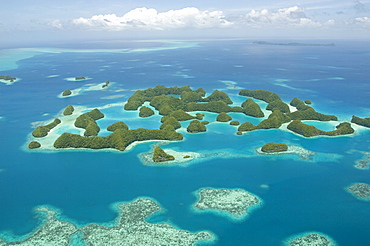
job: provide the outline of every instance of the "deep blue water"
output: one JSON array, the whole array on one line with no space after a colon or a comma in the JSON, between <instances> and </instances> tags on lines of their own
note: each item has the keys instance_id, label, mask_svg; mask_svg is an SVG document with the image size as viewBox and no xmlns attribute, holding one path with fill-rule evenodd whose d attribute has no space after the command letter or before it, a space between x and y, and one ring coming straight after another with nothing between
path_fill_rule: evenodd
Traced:
<instances>
[{"instance_id":1,"label":"deep blue water","mask_svg":"<svg viewBox=\"0 0 370 246\"><path fill-rule=\"evenodd\" d=\"M31 123L55 118L57 114L69 104L91 107L101 107L110 103L125 102L138 89L143 89L157 85L203 87L209 94L215 89L221 89L231 95L234 102L241 102L246 99L237 96L239 89L227 89L227 85L220 81L232 81L240 88L270 90L277 93L288 103L292 98L310 99L318 112L337 115L342 120L350 121L352 115L370 117L369 82L370 48L363 43L338 41L334 47L257 45L248 40L194 42L195 45L170 49L123 52L112 51L86 52L79 50L67 50L57 53L40 53L30 58L19 60L16 68L9 70L0 70L1 75L8 74L22 79L10 86L0 83L0 170L0 231L9 231L18 236L32 231L39 222L34 217L33 208L42 205L49 205L60 209L64 217L81 225L94 222L101 223L112 221L117 215L109 206L120 201L130 201L141 196L153 197L167 211L156 220L169 221L180 228L192 231L210 230L219 238L213 245L281 245L283 240L295 234L307 231L318 231L330 236L340 245L370 245L370 202L358 200L343 189L355 182L370 183L369 170L354 169L355 161L365 157L359 151L369 151L370 131L363 129L352 136L331 138L323 137L307 139L282 130L255 131L241 136L235 135L235 128L221 123L208 125L208 133L188 134L182 131L186 140L165 145L180 151L191 151L207 153L228 152L230 155L196 162L188 166L162 167L144 166L137 155L150 151L152 143L143 143L124 153L112 152L66 151L42 153L26 151L23 147L33 129ZM192 193L203 187L226 188L241 188L255 194L263 200L263 206L253 211L246 220L236 223L224 217L209 213L192 213L191 206L197 199ZM318 154L308 162L296 156L258 156L253 150L267 142L282 142L303 147ZM121 106L100 110L112 119L101 123L101 129L122 118L132 129L142 127L156 129L159 125L159 115L146 119L138 119L136 112L124 112ZM102 83L108 80L113 83L105 91L86 91L80 95L68 98L56 97L66 89L76 89L88 84ZM89 76L90 80L77 82L64 79L77 76ZM257 123L259 120L236 114L235 119ZM205 120L212 120L217 114L207 114ZM260 187L264 184L270 185L268 189Z\"/></svg>"}]
</instances>

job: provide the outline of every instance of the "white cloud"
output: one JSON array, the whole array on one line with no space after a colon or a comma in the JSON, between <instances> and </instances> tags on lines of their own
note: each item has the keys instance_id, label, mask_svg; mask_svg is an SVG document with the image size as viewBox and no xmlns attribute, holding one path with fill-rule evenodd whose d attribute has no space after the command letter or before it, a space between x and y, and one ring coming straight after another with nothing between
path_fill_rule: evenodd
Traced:
<instances>
[{"instance_id":1,"label":"white cloud","mask_svg":"<svg viewBox=\"0 0 370 246\"><path fill-rule=\"evenodd\" d=\"M56 19L48 23L49 25L55 28L62 29L63 27L62 21L58 19Z\"/></svg>"},{"instance_id":2,"label":"white cloud","mask_svg":"<svg viewBox=\"0 0 370 246\"><path fill-rule=\"evenodd\" d=\"M354 25L360 26L364 28L369 29L370 27L370 18L368 17L357 17L359 18L355 18L351 24L356 24Z\"/></svg>"},{"instance_id":3,"label":"white cloud","mask_svg":"<svg viewBox=\"0 0 370 246\"><path fill-rule=\"evenodd\" d=\"M280 9L276 11L272 11L267 9L264 9L260 11L253 10L244 16L244 20L246 24L250 24L256 26L267 26L265 25L276 26L286 27L297 26L301 27L304 26L320 26L321 24L307 17L304 11L306 9L296 6Z\"/></svg>"},{"instance_id":4,"label":"white cloud","mask_svg":"<svg viewBox=\"0 0 370 246\"><path fill-rule=\"evenodd\" d=\"M95 15L89 18L80 18L69 20L64 20L56 19L47 24L54 28L71 30L75 29L84 30L111 30L115 31L128 30L137 30L141 31L150 30L164 30L174 34L173 30L192 30L192 34L199 33L206 33L208 29L229 28L218 33L240 35L252 28L255 33L262 34L296 35L310 33L317 33L317 35L330 35L330 32L337 33L358 30L369 30L370 26L370 17L362 17L347 19L340 18L334 19L339 15L333 16L329 15L321 16L319 21L317 15L313 15L303 7L295 6L273 10L269 9L255 10L249 10L238 15L234 13L227 15L220 11L199 10L198 8L191 7L163 12L159 12L155 9L151 8L137 8L130 11L121 16L114 14L105 14ZM215 32L213 30L207 33Z\"/></svg>"},{"instance_id":5,"label":"white cloud","mask_svg":"<svg viewBox=\"0 0 370 246\"><path fill-rule=\"evenodd\" d=\"M370 24L370 18L368 17L357 17L359 18L355 18L355 21L362 23L365 23Z\"/></svg>"},{"instance_id":6,"label":"white cloud","mask_svg":"<svg viewBox=\"0 0 370 246\"><path fill-rule=\"evenodd\" d=\"M221 28L231 26L232 22L227 21L224 16L222 11L200 11L199 9L192 7L176 10L172 10L165 12L158 12L155 9L139 8L134 9L122 16L118 16L114 14L100 15L96 15L89 18L83 18L73 19L70 23L75 26L86 28L99 29L120 30L138 28L153 30L163 30L192 27L195 28Z\"/></svg>"}]
</instances>

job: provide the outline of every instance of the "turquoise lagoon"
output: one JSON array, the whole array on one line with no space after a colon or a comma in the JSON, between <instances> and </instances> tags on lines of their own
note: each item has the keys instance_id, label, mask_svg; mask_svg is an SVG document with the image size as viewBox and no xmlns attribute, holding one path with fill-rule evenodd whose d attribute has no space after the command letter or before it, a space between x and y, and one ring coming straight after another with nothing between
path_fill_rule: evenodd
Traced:
<instances>
[{"instance_id":1,"label":"turquoise lagoon","mask_svg":"<svg viewBox=\"0 0 370 246\"><path fill-rule=\"evenodd\" d=\"M313 231L328 235L339 245L370 245L370 202L357 199L344 189L355 182L370 183L369 170L355 169L356 161L366 158L363 152L370 152L370 130L354 125L356 133L350 136L305 138L283 129L253 131L237 137L235 127L225 123L212 122L218 115L206 112L205 119L211 122L206 133L188 134L185 129L187 122L182 123L183 141L166 143L161 147L182 152L198 152L202 157L181 165L161 166L145 165L139 155L150 152L156 142L142 143L125 152L77 150L60 151L46 150L29 151L26 147L34 126L58 117L67 104L79 106L84 110L99 108L107 117L97 121L102 130L101 136L107 135L106 127L117 121L124 121L131 129L140 128L158 129L160 122L159 114L146 119L140 119L137 112L123 110L124 103L136 90L149 88L159 84L169 87L188 85L195 89L202 86L209 94L216 89L227 92L237 106L246 99L237 95L241 88L269 90L279 94L286 103L295 97L311 100L317 112L337 115L340 121L350 121L352 115L370 117L369 95L370 89L368 68L370 64L370 49L365 43L336 41L336 46L285 46L253 44L253 40L219 40L221 41L115 43L114 48L95 47L83 50L80 45L66 47L2 50L0 74L14 76L21 79L10 86L0 83L0 171L0 236L8 241L18 241L28 237L43 223L32 209L42 206L58 209L60 219L73 223L78 227L93 223L111 225L118 215L111 205L131 201L141 197L149 197L159 203L165 211L148 218L149 223L168 223L180 229L192 232L209 231L217 237L208 245L281 245L291 236ZM243 189L256 195L263 201L263 206L253 211L242 221L230 220L216 213L196 213L191 209L197 198L193 193L203 187ZM306 159L294 154L278 155L259 155L255 150L267 142L280 142L301 147L315 153ZM230 114L236 121L257 123L262 120L239 114ZM57 97L66 89L73 89L84 88L79 95L66 98ZM102 91L85 89L106 81L111 80L110 86ZM335 124L307 122L323 130L334 129ZM80 81L65 80L77 76L87 76L90 80ZM70 130L66 127L59 129L60 133Z\"/></svg>"}]
</instances>

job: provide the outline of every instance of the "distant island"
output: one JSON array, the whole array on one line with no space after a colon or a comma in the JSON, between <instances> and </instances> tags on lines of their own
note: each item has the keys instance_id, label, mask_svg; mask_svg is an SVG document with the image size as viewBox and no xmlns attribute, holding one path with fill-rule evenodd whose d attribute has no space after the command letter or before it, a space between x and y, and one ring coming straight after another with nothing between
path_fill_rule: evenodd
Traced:
<instances>
[{"instance_id":1,"label":"distant island","mask_svg":"<svg viewBox=\"0 0 370 246\"><path fill-rule=\"evenodd\" d=\"M16 79L16 77L14 77L7 75L0 75L0 80L9 81L10 82L14 82Z\"/></svg>"},{"instance_id":2,"label":"distant island","mask_svg":"<svg viewBox=\"0 0 370 246\"><path fill-rule=\"evenodd\" d=\"M252 43L262 45L277 45L294 46L335 46L335 44L333 43L326 44L310 43L297 43L299 42L287 43L272 42L262 41L255 41Z\"/></svg>"}]
</instances>

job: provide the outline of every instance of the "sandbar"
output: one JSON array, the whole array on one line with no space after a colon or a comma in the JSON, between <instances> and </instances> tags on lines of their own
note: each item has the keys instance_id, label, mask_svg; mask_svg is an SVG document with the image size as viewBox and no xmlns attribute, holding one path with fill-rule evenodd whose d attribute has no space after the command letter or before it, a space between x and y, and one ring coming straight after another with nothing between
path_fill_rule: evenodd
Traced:
<instances>
[{"instance_id":1,"label":"sandbar","mask_svg":"<svg viewBox=\"0 0 370 246\"><path fill-rule=\"evenodd\" d=\"M350 186L346 188L346 192L347 191L353 195L355 197L360 200L370 201L370 185L365 183L355 183Z\"/></svg>"},{"instance_id":2,"label":"sandbar","mask_svg":"<svg viewBox=\"0 0 370 246\"><path fill-rule=\"evenodd\" d=\"M193 206L194 211L199 212L215 212L215 213L226 217L234 221L239 221L244 220L248 216L252 209L262 206L262 200L255 195L249 192L242 189L229 189L223 188L219 189L211 188L202 188L195 192L195 194L198 198L198 200Z\"/></svg>"},{"instance_id":3,"label":"sandbar","mask_svg":"<svg viewBox=\"0 0 370 246\"><path fill-rule=\"evenodd\" d=\"M261 155L277 155L294 154L299 156L303 159L308 160L312 157L311 156L316 154L316 153L296 145L288 145L288 149L287 151L275 152L263 152L260 147L256 149L256 152Z\"/></svg>"},{"instance_id":4,"label":"sandbar","mask_svg":"<svg viewBox=\"0 0 370 246\"><path fill-rule=\"evenodd\" d=\"M337 244L330 237L324 234L317 232L306 232L301 234L295 235L286 240L285 243L286 246L334 246Z\"/></svg>"},{"instance_id":5,"label":"sandbar","mask_svg":"<svg viewBox=\"0 0 370 246\"><path fill-rule=\"evenodd\" d=\"M238 83L234 81L224 80L219 80L219 82L224 83L227 87L227 89L235 89L239 90L243 88L236 85L238 84Z\"/></svg>"},{"instance_id":6,"label":"sandbar","mask_svg":"<svg viewBox=\"0 0 370 246\"><path fill-rule=\"evenodd\" d=\"M370 161L370 153L368 152L360 152L365 155L365 158L360 160L356 161L356 163L355 167L359 169L369 169Z\"/></svg>"},{"instance_id":7,"label":"sandbar","mask_svg":"<svg viewBox=\"0 0 370 246\"><path fill-rule=\"evenodd\" d=\"M69 78L65 78L64 80L69 81L74 81L72 82L78 81L79 82L89 80L93 78L88 77L83 78L85 79L76 79L76 77L67 77Z\"/></svg>"},{"instance_id":8,"label":"sandbar","mask_svg":"<svg viewBox=\"0 0 370 246\"><path fill-rule=\"evenodd\" d=\"M0 79L0 82L5 84L6 85L12 85L17 82L21 80L20 78L16 78L16 79L12 81L8 80Z\"/></svg>"}]
</instances>

